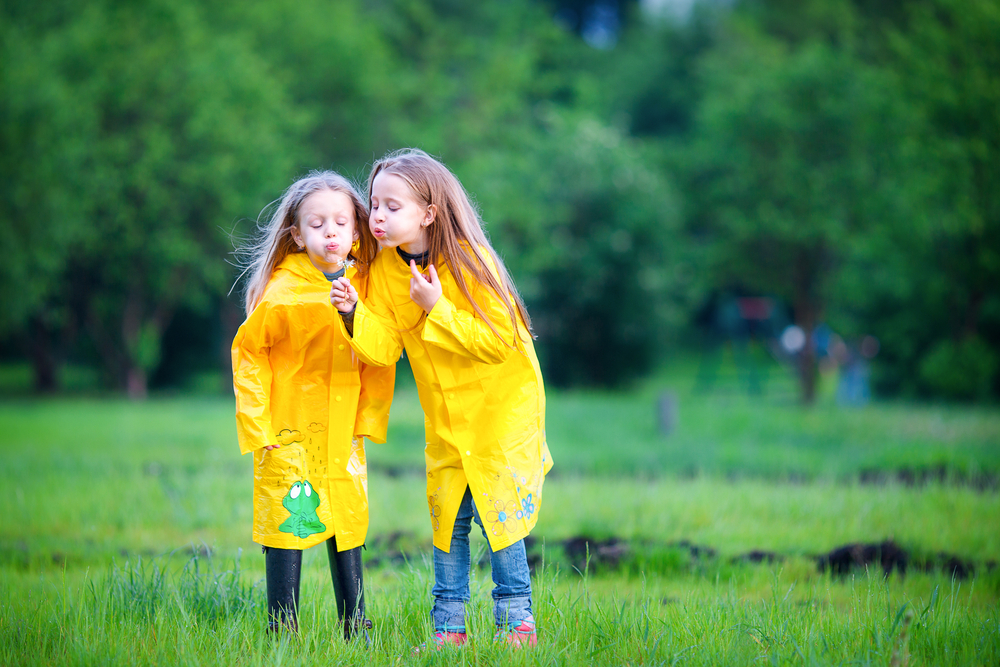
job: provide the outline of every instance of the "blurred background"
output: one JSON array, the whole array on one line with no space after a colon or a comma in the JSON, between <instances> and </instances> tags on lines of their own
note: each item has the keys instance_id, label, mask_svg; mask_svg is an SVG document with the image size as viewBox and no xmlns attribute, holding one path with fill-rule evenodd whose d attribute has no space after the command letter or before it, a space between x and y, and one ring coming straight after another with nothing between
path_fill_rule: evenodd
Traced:
<instances>
[{"instance_id":1,"label":"blurred background","mask_svg":"<svg viewBox=\"0 0 1000 667\"><path fill-rule=\"evenodd\" d=\"M994 403L1000 394L1000 8L996 0L525 0L466 2L458 0L161 0L3 1L0 16L0 393L230 393L229 345L243 317L232 252L252 230L259 211L308 169L330 168L363 182L372 161L391 149L417 146L443 159L475 197L494 244L509 266L534 318L544 375L551 387L627 388L674 360L688 363L695 384L709 392L725 381L723 368L738 368L740 391L765 392L767 372L793 377L794 401L814 402L823 371L835 372L835 400L854 405L875 396ZM665 399L660 416L669 431L672 405Z\"/></svg>"}]
</instances>

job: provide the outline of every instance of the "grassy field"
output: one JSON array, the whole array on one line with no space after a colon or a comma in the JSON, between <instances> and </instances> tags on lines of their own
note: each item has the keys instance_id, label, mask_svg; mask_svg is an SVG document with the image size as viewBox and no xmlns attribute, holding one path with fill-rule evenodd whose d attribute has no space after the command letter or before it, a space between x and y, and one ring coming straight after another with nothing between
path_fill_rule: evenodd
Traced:
<instances>
[{"instance_id":1,"label":"grassy field","mask_svg":"<svg viewBox=\"0 0 1000 667\"><path fill-rule=\"evenodd\" d=\"M422 414L404 375L393 408L389 445L369 447L371 522L367 560L369 614L377 624L370 649L330 639L336 632L324 552L306 552L301 636L273 641L264 637L263 558L249 539L251 462L237 453L230 398L158 398L138 405L115 399L6 400L0 404L0 489L0 664L396 664L419 662L450 664L877 664L954 664L1000 664L1000 497L994 484L1000 469L1000 416L995 409L889 404L842 410L826 399L810 410L800 409L772 381L770 393L752 399L735 390L696 394L680 372L619 394L550 392L547 432L556 463L530 549L535 568L535 608L543 643L537 650L513 656L490 641L489 568L473 568L472 646L417 660L408 651L429 633L431 570L422 470ZM839 576L819 568L819 557L844 544L887 540L906 552L908 568L885 576L878 565ZM656 399L668 389L677 397L678 423L668 436L657 431ZM476 535L472 546L482 557L486 541ZM967 567L956 577L947 555Z\"/></svg>"}]
</instances>

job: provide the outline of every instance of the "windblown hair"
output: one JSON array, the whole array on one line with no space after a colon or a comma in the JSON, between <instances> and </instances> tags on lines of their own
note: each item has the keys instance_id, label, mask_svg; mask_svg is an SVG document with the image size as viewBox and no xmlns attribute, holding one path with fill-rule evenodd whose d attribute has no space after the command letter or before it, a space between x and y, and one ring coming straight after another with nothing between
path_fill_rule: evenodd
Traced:
<instances>
[{"instance_id":1,"label":"windblown hair","mask_svg":"<svg viewBox=\"0 0 1000 667\"><path fill-rule=\"evenodd\" d=\"M512 347L517 347L518 320L531 334L531 323L522 299L503 263L491 245L483 229L479 214L462 185L446 166L423 151L416 149L403 149L388 154L374 164L368 180L368 194L370 203L373 183L378 174L384 172L396 175L406 181L417 200L427 206L434 205L437 209L435 221L425 229L428 241L428 261L433 264L449 266L461 292L471 304L476 314L484 320L499 339L504 340L494 324L472 296L467 277L492 292L506 308L515 334L515 340L505 342ZM482 253L487 252L497 270L494 275Z\"/></svg>"},{"instance_id":2,"label":"windblown hair","mask_svg":"<svg viewBox=\"0 0 1000 667\"><path fill-rule=\"evenodd\" d=\"M332 171L313 171L291 185L280 199L265 207L258 218L255 238L238 252L242 259L243 275L249 273L244 294L246 314L250 313L262 299L268 282L277 266L291 253L303 251L298 248L291 234L291 228L299 223L299 209L307 197L314 193L325 190L342 193L348 196L354 205L355 225L360 240L348 256L355 261L359 273L365 276L378 251L378 245L368 226L368 208L355 186L345 178Z\"/></svg>"}]
</instances>

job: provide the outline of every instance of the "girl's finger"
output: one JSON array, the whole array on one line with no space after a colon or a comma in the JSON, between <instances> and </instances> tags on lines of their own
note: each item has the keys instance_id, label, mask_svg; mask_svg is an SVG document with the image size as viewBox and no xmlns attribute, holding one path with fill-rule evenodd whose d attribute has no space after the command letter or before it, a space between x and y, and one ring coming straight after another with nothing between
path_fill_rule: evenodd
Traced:
<instances>
[{"instance_id":1,"label":"girl's finger","mask_svg":"<svg viewBox=\"0 0 1000 667\"><path fill-rule=\"evenodd\" d=\"M436 285L438 282L438 276L435 268L432 263L429 267L429 281L432 285Z\"/></svg>"},{"instance_id":2,"label":"girl's finger","mask_svg":"<svg viewBox=\"0 0 1000 667\"><path fill-rule=\"evenodd\" d=\"M411 259L410 264L411 274L414 279L423 278L419 272L416 267L415 261Z\"/></svg>"}]
</instances>

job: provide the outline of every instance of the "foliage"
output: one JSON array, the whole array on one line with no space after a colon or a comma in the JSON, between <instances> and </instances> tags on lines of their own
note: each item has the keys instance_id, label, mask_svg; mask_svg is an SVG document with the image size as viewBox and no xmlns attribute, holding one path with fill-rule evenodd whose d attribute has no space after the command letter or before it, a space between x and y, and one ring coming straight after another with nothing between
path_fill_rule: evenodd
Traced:
<instances>
[{"instance_id":1,"label":"foliage","mask_svg":"<svg viewBox=\"0 0 1000 667\"><path fill-rule=\"evenodd\" d=\"M223 262L232 215L275 189L288 157L283 148L295 137L297 120L274 81L261 75L259 62L242 43L208 27L194 4L151 3L141 8L110 3L91 3L71 21L36 37L47 58L38 77L72 101L71 130L51 138L52 144L34 156L38 169L15 180L35 195L11 214L14 230L43 236L29 245L45 248L53 259L48 269L11 278L29 283L37 272L45 285L47 280L73 281L51 298L69 310L78 327L85 328L111 377L134 395L144 395L147 374L158 366L161 337L179 305L206 305L209 296L227 289L228 273ZM49 211L32 211L30 202L51 200L68 209L66 234L49 222ZM18 152L33 150L21 136L10 137ZM42 294L35 308L49 306Z\"/></svg>"},{"instance_id":2,"label":"foliage","mask_svg":"<svg viewBox=\"0 0 1000 667\"><path fill-rule=\"evenodd\" d=\"M923 359L920 368L920 377L932 391L947 398L963 400L981 399L987 396L999 366L997 354L978 338L967 338L957 342L950 339L941 340Z\"/></svg>"},{"instance_id":3,"label":"foliage","mask_svg":"<svg viewBox=\"0 0 1000 667\"><path fill-rule=\"evenodd\" d=\"M816 43L792 50L779 44L748 45L738 38L733 50L708 64L711 93L706 93L695 141L698 168L693 177L705 186L696 199L707 228L727 241L714 243L710 256L715 285L732 285L754 293L777 294L793 305L795 322L810 334L826 315L831 278L860 239L883 226L894 227L902 216L895 205L904 175L897 166L905 161L893 153L902 143L900 113L893 103L894 94L886 81L847 54ZM810 402L815 396L816 361L806 353L802 357L803 398ZM806 351L813 349L807 338Z\"/></svg>"},{"instance_id":4,"label":"foliage","mask_svg":"<svg viewBox=\"0 0 1000 667\"><path fill-rule=\"evenodd\" d=\"M675 242L680 223L678 198L670 183L652 167L643 147L593 116L564 114L552 109L541 118L543 130L532 145L524 147L517 162L502 162L488 193L502 215L495 234L524 293L539 341L540 356L547 381L557 385L618 385L639 375L662 354L660 349L683 319L684 281L682 254ZM531 173L545 173L544 179L530 180Z\"/></svg>"},{"instance_id":5,"label":"foliage","mask_svg":"<svg viewBox=\"0 0 1000 667\"><path fill-rule=\"evenodd\" d=\"M328 166L360 179L371 160L389 149L416 145L444 159L472 193L537 322L544 373L554 384L618 386L642 376L679 340L692 340L698 311L716 295L728 292L777 296L807 331L824 322L849 339L870 333L883 342L872 375L882 393L992 400L1000 393L1000 373L986 374L976 391L946 391L934 366L948 366L945 341L978 341L987 359L1000 351L1000 171L1000 125L997 121L1000 18L994 1L923 0L903 6L854 0L697 2L688 14L653 11L653 3L540 0L480 3L439 0L194 2L161 0L33 3L11 0L0 9L0 242L7 258L0 270L0 352L31 360L38 389L55 389L66 360L104 368L105 383L141 396L150 378L185 383L174 360L182 357L225 366L224 350L240 316L225 296L235 278L225 261L233 236L237 242L266 202L305 170ZM817 369L806 348L801 369L802 397L812 399ZM212 333L191 337L194 326Z\"/></svg>"},{"instance_id":6,"label":"foliage","mask_svg":"<svg viewBox=\"0 0 1000 667\"><path fill-rule=\"evenodd\" d=\"M887 38L888 64L899 83L903 99L924 121L917 130L925 176L916 182L927 194L927 218L914 220L878 248L858 248L868 270L854 279L868 284L856 311L871 329L880 329L886 355L879 381L885 391L946 396L955 399L983 399L1000 386L1000 376L994 372L1000 332L1000 248L1000 124L996 111L1000 102L1000 10L994 2L959 3L943 0L913 5L903 26L890 31ZM961 390L943 376L959 372L960 350L977 355L976 367ZM888 265L889 271L874 268L877 264Z\"/></svg>"}]
</instances>

